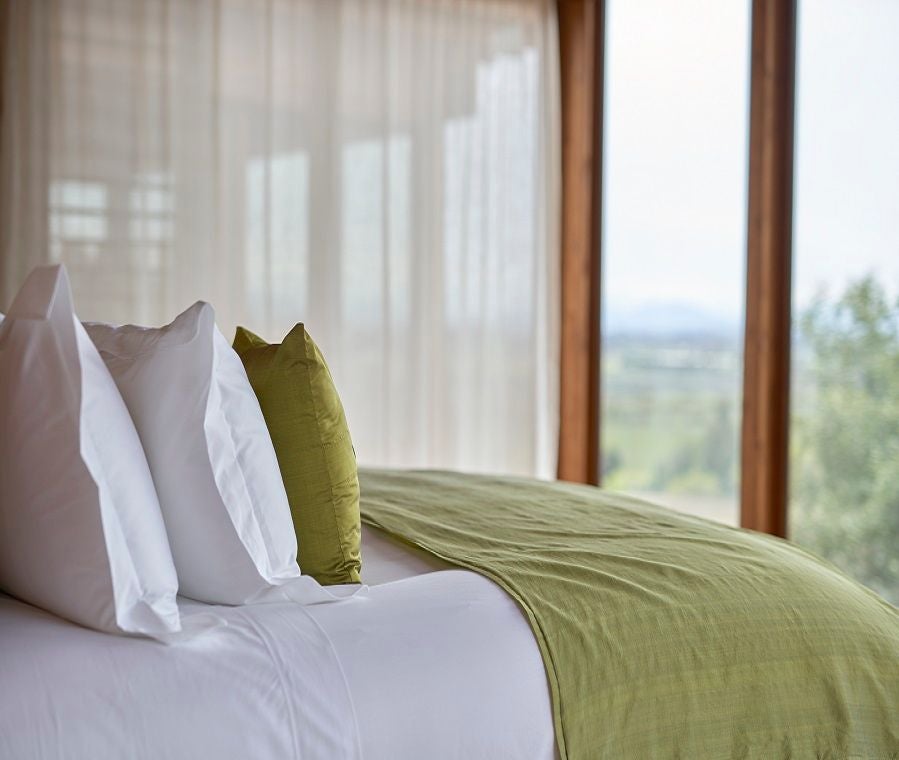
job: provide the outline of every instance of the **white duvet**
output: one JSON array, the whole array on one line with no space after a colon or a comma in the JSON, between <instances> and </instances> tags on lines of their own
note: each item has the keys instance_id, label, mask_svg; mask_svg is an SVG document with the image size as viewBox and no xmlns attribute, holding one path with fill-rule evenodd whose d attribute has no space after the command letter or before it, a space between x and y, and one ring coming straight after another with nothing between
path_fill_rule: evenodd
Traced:
<instances>
[{"instance_id":1,"label":"white duvet","mask_svg":"<svg viewBox=\"0 0 899 760\"><path fill-rule=\"evenodd\" d=\"M555 755L552 715L543 665L531 630L516 604L492 582L467 571L441 569L437 563L368 530L363 537L363 575L368 587L345 601L312 605L283 602L232 608L181 602L184 614L209 611L227 624L174 645L89 631L0 594L0 759L57 758L225 759L229 758L411 760L449 758L547 760Z\"/></svg>"}]
</instances>

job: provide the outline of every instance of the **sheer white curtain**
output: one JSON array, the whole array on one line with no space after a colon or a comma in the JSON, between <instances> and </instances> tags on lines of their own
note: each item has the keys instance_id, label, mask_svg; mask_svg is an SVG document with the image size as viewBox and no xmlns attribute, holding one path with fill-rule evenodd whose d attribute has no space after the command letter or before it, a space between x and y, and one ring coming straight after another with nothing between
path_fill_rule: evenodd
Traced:
<instances>
[{"instance_id":1,"label":"sheer white curtain","mask_svg":"<svg viewBox=\"0 0 899 760\"><path fill-rule=\"evenodd\" d=\"M212 302L226 335L240 322L273 342L302 320L325 352L345 403L360 462L379 465L448 467L552 476L556 451L559 159L557 57L554 0L9 0L7 7L3 82L0 304L6 306L31 265L62 260L69 269L80 314L87 319L163 324L198 298Z\"/></svg>"}]
</instances>

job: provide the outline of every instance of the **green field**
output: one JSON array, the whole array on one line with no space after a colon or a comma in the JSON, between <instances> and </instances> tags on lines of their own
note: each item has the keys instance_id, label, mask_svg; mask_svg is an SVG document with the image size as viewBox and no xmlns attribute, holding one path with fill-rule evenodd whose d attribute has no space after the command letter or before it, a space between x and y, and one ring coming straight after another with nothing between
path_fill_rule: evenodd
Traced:
<instances>
[{"instance_id":1,"label":"green field","mask_svg":"<svg viewBox=\"0 0 899 760\"><path fill-rule=\"evenodd\" d=\"M608 488L652 495L666 504L711 515L728 523L736 520L736 499L741 371L741 354L736 341L714 336L687 336L664 338L631 335L614 337L606 341L603 354L602 463L604 483Z\"/></svg>"}]
</instances>

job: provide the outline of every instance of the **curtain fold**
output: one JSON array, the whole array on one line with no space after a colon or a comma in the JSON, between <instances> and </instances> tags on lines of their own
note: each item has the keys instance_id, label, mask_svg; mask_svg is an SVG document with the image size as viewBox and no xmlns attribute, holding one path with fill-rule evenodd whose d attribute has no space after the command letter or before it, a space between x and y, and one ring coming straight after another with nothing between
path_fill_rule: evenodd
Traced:
<instances>
[{"instance_id":1,"label":"curtain fold","mask_svg":"<svg viewBox=\"0 0 899 760\"><path fill-rule=\"evenodd\" d=\"M121 3L110 0L10 0L3 43L2 180L0 187L0 304L6 306L31 266L52 260L67 264L82 319L163 324L197 299L210 300L227 335L240 323L274 342L301 320L326 354L345 403L360 463L390 466L430 466L554 476L557 440L559 140L557 37L554 0L155 0Z\"/></svg>"}]
</instances>

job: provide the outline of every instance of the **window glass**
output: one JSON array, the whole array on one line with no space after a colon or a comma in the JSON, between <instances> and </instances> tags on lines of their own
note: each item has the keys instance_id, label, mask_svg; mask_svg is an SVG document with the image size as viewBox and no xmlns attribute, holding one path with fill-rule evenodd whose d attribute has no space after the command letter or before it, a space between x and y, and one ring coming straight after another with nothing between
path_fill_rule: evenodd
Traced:
<instances>
[{"instance_id":1,"label":"window glass","mask_svg":"<svg viewBox=\"0 0 899 760\"><path fill-rule=\"evenodd\" d=\"M603 236L602 426L603 480L605 487L631 492L680 509L736 524L742 370L750 16L748 0L695 0L673 3L662 0L613 0L607 4L607 32Z\"/></svg>"},{"instance_id":2,"label":"window glass","mask_svg":"<svg viewBox=\"0 0 899 760\"><path fill-rule=\"evenodd\" d=\"M817 0L799 5L797 61L791 453L789 526L791 537L818 552L895 603L899 603L899 139L899 4L885 0Z\"/></svg>"}]
</instances>

